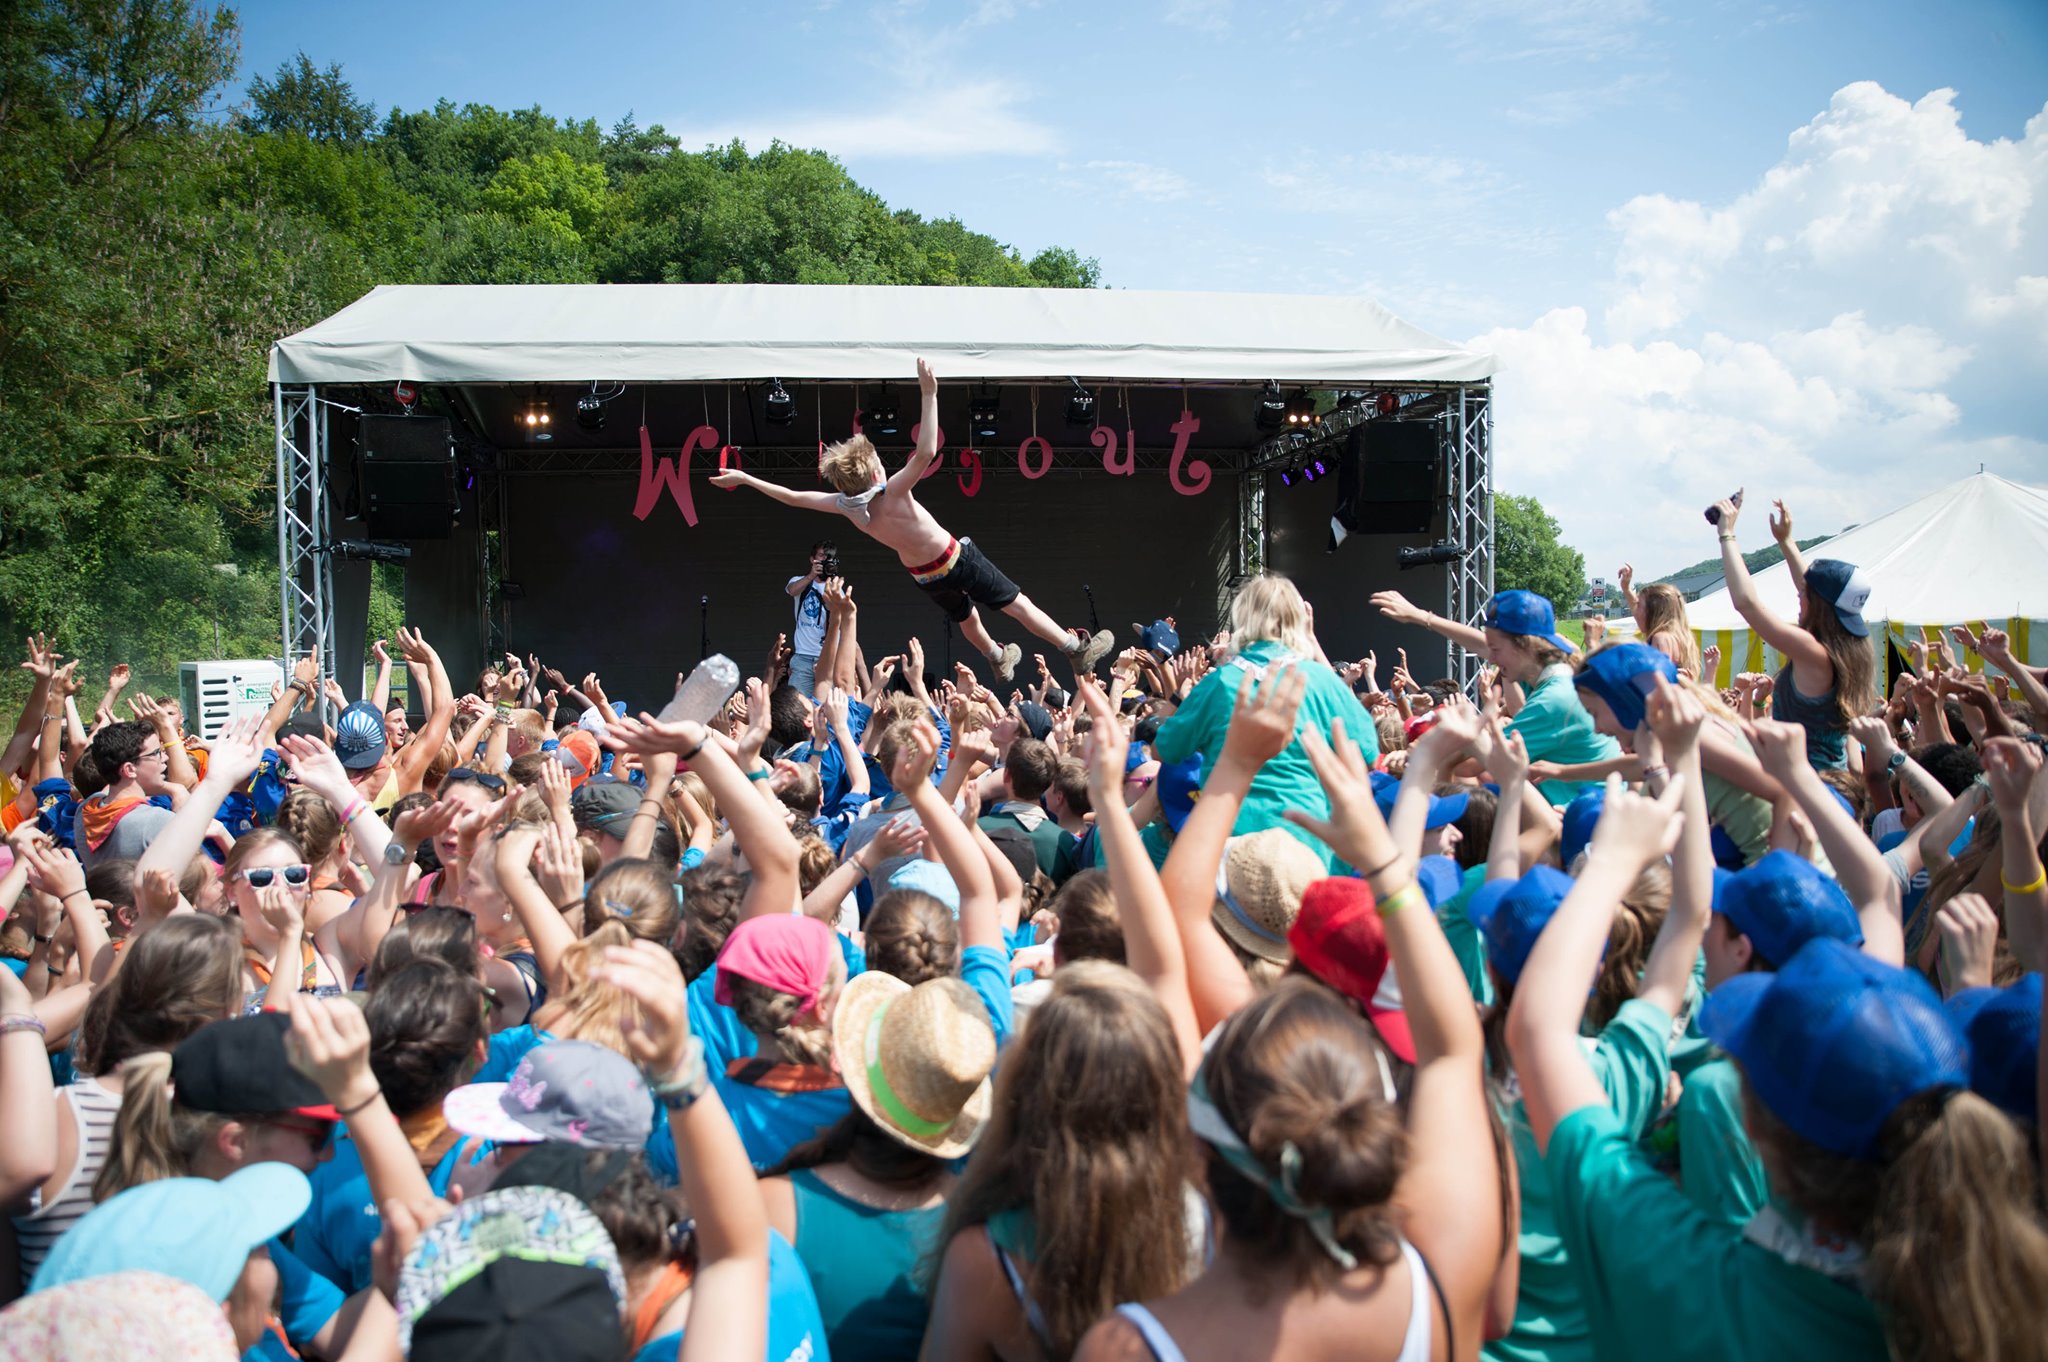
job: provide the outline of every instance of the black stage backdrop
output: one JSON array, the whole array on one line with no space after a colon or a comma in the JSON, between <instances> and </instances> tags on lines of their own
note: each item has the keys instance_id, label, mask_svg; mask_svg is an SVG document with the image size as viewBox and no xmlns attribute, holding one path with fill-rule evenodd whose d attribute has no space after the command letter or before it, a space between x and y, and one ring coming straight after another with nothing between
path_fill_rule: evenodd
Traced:
<instances>
[{"instance_id":1,"label":"black stage backdrop","mask_svg":"<svg viewBox=\"0 0 2048 1362\"><path fill-rule=\"evenodd\" d=\"M756 674L776 633L792 627L793 604L782 587L805 568L813 541L833 538L860 608L860 643L870 659L901 650L913 632L922 640L933 671L968 657L963 641L887 550L867 539L845 519L788 507L747 489L725 492L711 486L701 467L691 483L700 524L691 528L668 496L642 521L633 518L636 478L611 475L509 474L502 574L521 594L507 601L507 645L576 676L596 669L612 698L656 709L700 653L700 603L707 595L710 651L730 654L746 675ZM1114 478L1098 469L1056 470L1037 482L989 469L975 498L961 496L951 466L921 485L918 496L952 533L969 538L1047 612L1070 628L1090 623L1084 585L1092 586L1102 626L1116 631L1120 648L1134 643L1129 624L1174 614L1184 641L1204 640L1217 626L1217 601L1230 580L1236 525L1237 479L1219 474L1199 497L1178 496L1161 470ZM1016 641L1025 651L1024 679L1032 651L1051 651L1006 616L986 621L998 642ZM1071 685L1071 670L1052 659L1059 684ZM811 488L816 482L784 473L789 485Z\"/></svg>"}]
</instances>

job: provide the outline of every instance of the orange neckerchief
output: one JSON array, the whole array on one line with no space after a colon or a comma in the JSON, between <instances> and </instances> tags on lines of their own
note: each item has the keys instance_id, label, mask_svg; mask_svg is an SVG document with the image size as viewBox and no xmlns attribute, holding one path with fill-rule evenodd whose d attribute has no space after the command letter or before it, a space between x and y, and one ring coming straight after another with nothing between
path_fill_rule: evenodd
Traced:
<instances>
[{"instance_id":1,"label":"orange neckerchief","mask_svg":"<svg viewBox=\"0 0 2048 1362\"><path fill-rule=\"evenodd\" d=\"M89 849L97 851L110 836L119 820L129 812L148 801L137 797L112 802L102 795L86 800L81 806L81 826Z\"/></svg>"},{"instance_id":2,"label":"orange neckerchief","mask_svg":"<svg viewBox=\"0 0 2048 1362\"><path fill-rule=\"evenodd\" d=\"M838 1075L828 1068L789 1062L772 1062L757 1056L729 1061L726 1075L731 1081L766 1090L784 1093L817 1092L842 1088L844 1084Z\"/></svg>"},{"instance_id":3,"label":"orange neckerchief","mask_svg":"<svg viewBox=\"0 0 2048 1362\"><path fill-rule=\"evenodd\" d=\"M655 1336L662 1317L672 1304L690 1289L694 1275L694 1266L671 1260L663 1269L634 1313L632 1321L633 1335L627 1351L634 1356Z\"/></svg>"}]
</instances>

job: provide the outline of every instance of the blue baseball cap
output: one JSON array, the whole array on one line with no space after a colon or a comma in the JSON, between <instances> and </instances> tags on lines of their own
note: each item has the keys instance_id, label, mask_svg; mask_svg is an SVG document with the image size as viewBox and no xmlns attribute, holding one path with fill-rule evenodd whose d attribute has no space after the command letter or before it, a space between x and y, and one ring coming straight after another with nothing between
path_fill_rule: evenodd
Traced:
<instances>
[{"instance_id":1,"label":"blue baseball cap","mask_svg":"<svg viewBox=\"0 0 2048 1362\"><path fill-rule=\"evenodd\" d=\"M1856 909L1840 886L1810 862L1785 849L1768 852L1753 865L1730 876L1715 894L1714 910L1728 917L1764 959L1780 969L1811 940L1826 937L1856 948L1865 940Z\"/></svg>"},{"instance_id":2,"label":"blue baseball cap","mask_svg":"<svg viewBox=\"0 0 2048 1362\"><path fill-rule=\"evenodd\" d=\"M1508 634L1534 636L1568 653L1576 653L1576 647L1557 632L1554 608L1550 601L1534 593L1523 590L1510 590L1497 593L1489 600L1484 621L1485 626Z\"/></svg>"},{"instance_id":3,"label":"blue baseball cap","mask_svg":"<svg viewBox=\"0 0 2048 1362\"><path fill-rule=\"evenodd\" d=\"M1822 938L1809 941L1774 974L1750 973L1726 981L1709 996L1699 1015L1700 1030L1741 1064L1746 1083L1774 1116L1799 1136L1831 1152L1864 1160L1876 1157L1884 1125L1903 1102L1929 1089L1966 1087L1970 1077L1968 1044L1949 1018L1933 988L1915 973L1878 961L1840 940Z\"/></svg>"},{"instance_id":4,"label":"blue baseball cap","mask_svg":"<svg viewBox=\"0 0 2048 1362\"><path fill-rule=\"evenodd\" d=\"M1842 626L1856 637L1867 637L1870 632L1862 614L1871 592L1871 583L1855 565L1836 559L1817 559L1808 564L1805 575L1806 587L1833 607Z\"/></svg>"},{"instance_id":5,"label":"blue baseball cap","mask_svg":"<svg viewBox=\"0 0 2048 1362\"><path fill-rule=\"evenodd\" d=\"M1565 866L1570 867L1591 842L1599 818L1604 810L1605 787L1596 787L1575 797L1562 813L1561 858Z\"/></svg>"},{"instance_id":6,"label":"blue baseball cap","mask_svg":"<svg viewBox=\"0 0 2048 1362\"><path fill-rule=\"evenodd\" d=\"M1539 935L1575 883L1571 877L1553 867L1537 866L1516 880L1489 880L1467 901L1466 914L1483 936L1489 961L1505 982L1515 984Z\"/></svg>"},{"instance_id":7,"label":"blue baseball cap","mask_svg":"<svg viewBox=\"0 0 2048 1362\"><path fill-rule=\"evenodd\" d=\"M1438 796L1431 792L1425 824L1425 830L1434 830L1454 822L1463 816L1469 806L1469 795L1465 793L1448 796ZM1375 801L1384 819L1391 819L1401 782L1386 772L1372 772L1370 778Z\"/></svg>"},{"instance_id":8,"label":"blue baseball cap","mask_svg":"<svg viewBox=\"0 0 2048 1362\"><path fill-rule=\"evenodd\" d=\"M350 770L367 770L375 767L385 754L388 738L384 718L374 705L366 701L357 701L347 706L338 717L334 749L343 766Z\"/></svg>"},{"instance_id":9,"label":"blue baseball cap","mask_svg":"<svg viewBox=\"0 0 2048 1362\"><path fill-rule=\"evenodd\" d=\"M1178 832L1191 814L1200 794L1203 754L1196 753L1174 764L1161 763L1155 787L1162 812L1172 830Z\"/></svg>"},{"instance_id":10,"label":"blue baseball cap","mask_svg":"<svg viewBox=\"0 0 2048 1362\"><path fill-rule=\"evenodd\" d=\"M1416 883L1423 891L1433 910L1457 895L1462 887L1463 874L1456 862L1450 857L1442 855L1419 857L1416 868Z\"/></svg>"},{"instance_id":11,"label":"blue baseball cap","mask_svg":"<svg viewBox=\"0 0 2048 1362\"><path fill-rule=\"evenodd\" d=\"M1975 988L1958 993L1947 1001L1948 1016L1968 1042L1970 1058L1970 1088L2009 1114L2031 1121L2038 1120L2037 1066L2043 987L2042 975L2034 971L2006 988Z\"/></svg>"},{"instance_id":12,"label":"blue baseball cap","mask_svg":"<svg viewBox=\"0 0 2048 1362\"><path fill-rule=\"evenodd\" d=\"M244 1269L251 1252L297 1223L311 1201L310 1183L297 1169L275 1161L249 1164L224 1179L168 1178L141 1184L98 1204L57 1240L33 1277L31 1292L93 1277L135 1270L157 1272L195 1286L224 1303Z\"/></svg>"},{"instance_id":13,"label":"blue baseball cap","mask_svg":"<svg viewBox=\"0 0 2048 1362\"><path fill-rule=\"evenodd\" d=\"M1145 647L1163 659L1171 656L1180 648L1180 639L1176 629L1164 619L1159 619L1139 631Z\"/></svg>"},{"instance_id":14,"label":"blue baseball cap","mask_svg":"<svg viewBox=\"0 0 2048 1362\"><path fill-rule=\"evenodd\" d=\"M1634 733L1645 721L1645 698L1654 691L1656 677L1675 684L1678 678L1674 662L1662 651L1641 643L1622 643L1606 647L1589 655L1574 680L1576 687L1591 691L1610 707L1624 733Z\"/></svg>"},{"instance_id":15,"label":"blue baseball cap","mask_svg":"<svg viewBox=\"0 0 2048 1362\"><path fill-rule=\"evenodd\" d=\"M960 899L958 887L952 876L942 864L920 858L905 862L892 873L886 886L890 890L911 890L927 894L941 903L957 918L959 913Z\"/></svg>"}]
</instances>

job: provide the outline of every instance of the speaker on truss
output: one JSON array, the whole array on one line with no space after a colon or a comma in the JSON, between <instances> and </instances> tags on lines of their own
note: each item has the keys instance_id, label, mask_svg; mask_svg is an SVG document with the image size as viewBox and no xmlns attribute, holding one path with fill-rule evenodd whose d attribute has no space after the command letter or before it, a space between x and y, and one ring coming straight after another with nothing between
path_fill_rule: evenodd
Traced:
<instances>
[{"instance_id":1,"label":"speaker on truss","mask_svg":"<svg viewBox=\"0 0 2048 1362\"><path fill-rule=\"evenodd\" d=\"M1386 534L1428 534L1436 508L1441 474L1438 426L1434 422L1375 420L1351 431L1339 461L1337 503L1331 522L1330 550L1351 533Z\"/></svg>"},{"instance_id":2,"label":"speaker on truss","mask_svg":"<svg viewBox=\"0 0 2048 1362\"><path fill-rule=\"evenodd\" d=\"M386 415L363 415L359 425L358 487L368 536L373 539L444 539L449 537L457 511L456 461L446 417Z\"/></svg>"}]
</instances>

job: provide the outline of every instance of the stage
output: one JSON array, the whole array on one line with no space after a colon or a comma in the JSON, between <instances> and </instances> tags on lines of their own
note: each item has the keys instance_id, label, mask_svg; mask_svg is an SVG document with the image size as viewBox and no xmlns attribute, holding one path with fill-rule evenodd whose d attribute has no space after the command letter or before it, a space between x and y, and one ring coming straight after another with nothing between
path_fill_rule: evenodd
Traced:
<instances>
[{"instance_id":1,"label":"stage","mask_svg":"<svg viewBox=\"0 0 2048 1362\"><path fill-rule=\"evenodd\" d=\"M272 349L278 433L282 639L286 653L318 649L328 665L363 655L370 565L331 550L345 540L406 546L407 619L428 631L460 685L506 647L577 674L597 670L613 695L656 704L707 644L752 672L793 613L783 583L805 569L812 542L834 539L860 606L860 641L870 658L899 650L914 632L936 668L967 650L893 557L844 520L709 485L722 459L794 488L816 488L817 447L863 426L893 470L908 453L918 413L913 356L928 357L941 378L942 458L917 493L945 527L974 541L1041 606L1067 625L1110 628L1128 645L1131 623L1171 614L1190 643L1214 631L1235 581L1264 567L1288 573L1316 606L1320 639L1337 658L1407 646L1417 678L1470 673L1431 639L1386 627L1365 602L1388 586L1452 617L1475 621L1491 589L1490 357L1461 351L1400 322L1366 299L1066 291L682 286L386 287ZM1432 454L1399 533L1362 533L1326 552L1339 464L1349 450L1370 487L1384 480L1370 452L1396 424ZM445 507L393 506L393 496L415 497L432 459L445 459ZM1462 550L1458 561L1399 572L1396 550L1446 544ZM996 638L1046 650L1009 619L990 619ZM392 468L426 448L429 464Z\"/></svg>"}]
</instances>

